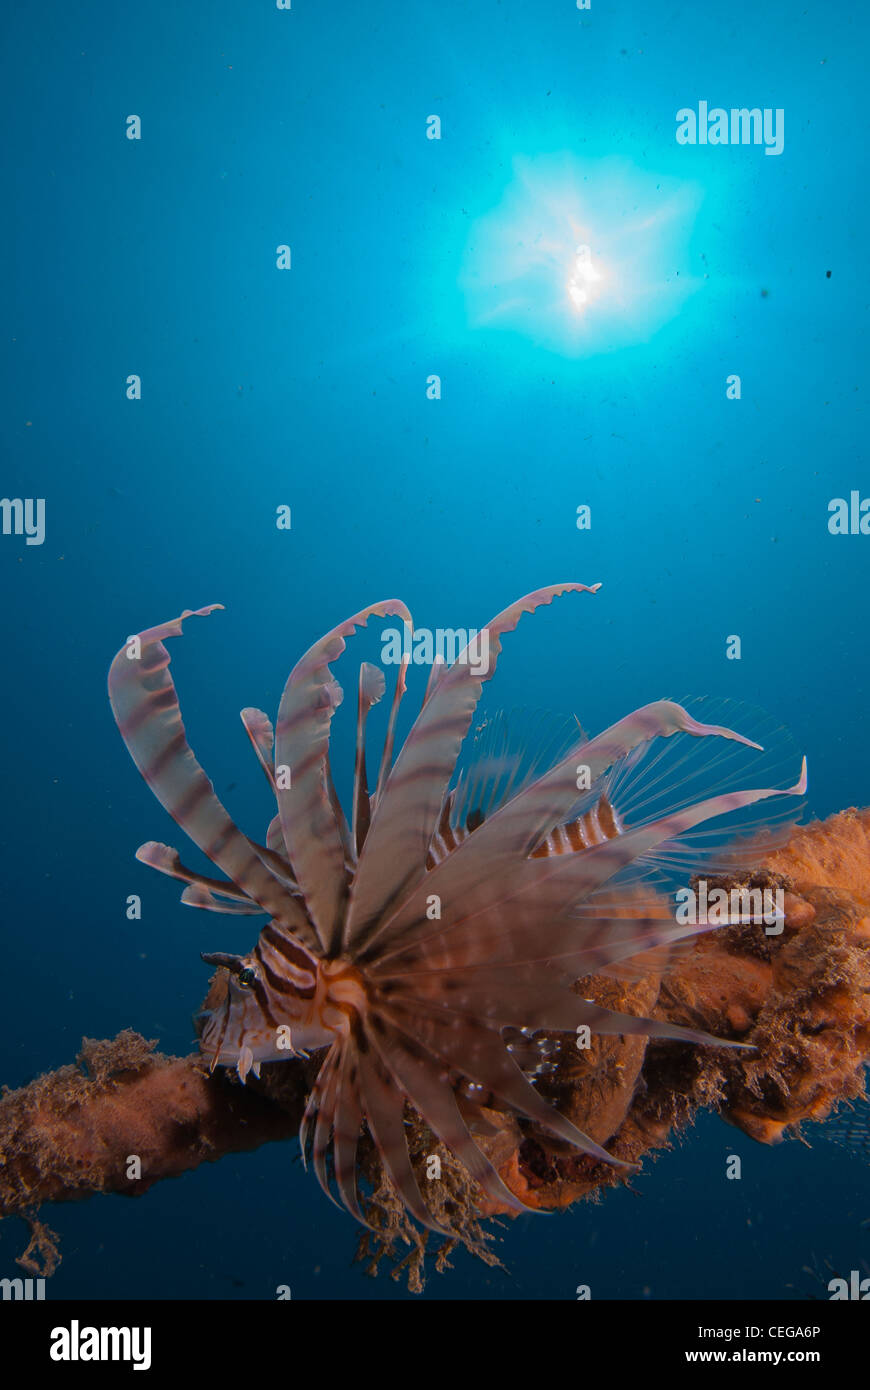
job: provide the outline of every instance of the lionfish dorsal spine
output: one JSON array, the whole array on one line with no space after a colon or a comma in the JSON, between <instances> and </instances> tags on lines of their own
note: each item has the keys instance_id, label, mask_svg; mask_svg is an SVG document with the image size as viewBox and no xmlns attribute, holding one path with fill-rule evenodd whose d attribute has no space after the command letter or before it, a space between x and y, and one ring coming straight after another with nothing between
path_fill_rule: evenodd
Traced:
<instances>
[{"instance_id":1,"label":"lionfish dorsal spine","mask_svg":"<svg viewBox=\"0 0 870 1390\"><path fill-rule=\"evenodd\" d=\"M369 606L333 629L306 653L292 670L282 694L275 729L275 765L289 772L289 786L278 779L279 814L286 848L324 955L334 955L340 944L342 921L347 890L346 872L347 846L328 790L326 768L331 720L340 699L330 666L345 651L346 639L373 616L395 615L410 619L406 608L399 600L388 600Z\"/></svg>"}]
</instances>

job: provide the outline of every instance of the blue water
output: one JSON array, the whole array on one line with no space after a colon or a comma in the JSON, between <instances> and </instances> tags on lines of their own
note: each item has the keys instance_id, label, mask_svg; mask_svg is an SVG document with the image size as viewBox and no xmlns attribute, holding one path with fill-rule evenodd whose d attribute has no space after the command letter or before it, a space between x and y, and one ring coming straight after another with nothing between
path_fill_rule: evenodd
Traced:
<instances>
[{"instance_id":1,"label":"blue water","mask_svg":"<svg viewBox=\"0 0 870 1390\"><path fill-rule=\"evenodd\" d=\"M603 583L598 596L565 597L508 638L496 679L504 702L576 713L592 731L658 695L695 690L761 704L788 726L810 759L810 815L867 801L867 537L828 533L829 501L870 490L865 451L867 173L858 108L869 22L861 6L599 4L582 13L568 0L443 0L436 4L190 3L127 6L8 0L0 88L4 252L2 494L46 499L44 544L0 536L4 676L2 1080L13 1086L73 1058L82 1035L105 1037L128 1025L184 1053L207 974L198 952L247 946L246 929L179 906L174 887L132 859L149 837L185 845L130 763L109 713L104 674L126 635L212 601L227 611L190 625L175 658L188 735L239 824L261 837L271 810L237 715L249 703L274 713L288 669L315 638L364 604L396 593L424 626L479 626L521 593L564 578ZM560 1218L523 1218L504 1233L508 1277L458 1255L452 1274L431 1277L425 1297L565 1297L590 1282L596 1297L781 1297L815 1258L847 1271L867 1257L870 1184L866 1162L826 1142L764 1150L709 1115L626 1190ZM65 1256L51 1295L270 1298L281 1283L303 1298L409 1297L401 1288L349 1265L357 1232L301 1170L294 1146L270 1146L159 1186L138 1202L109 1198L47 1212ZM677 145L675 113L700 102L784 110L785 149ZM603 277L598 298L572 320L564 289L577 234L589 243ZM13 1273L23 1228L0 1231L1 1272ZM352 735L336 730L335 767L346 790ZM743 1156L744 1181L723 1180L726 1154ZM128 894L142 895L142 921L126 920ZM141 117L141 140L126 139L128 115ZM291 530L275 527L278 506L292 508ZM742 398L726 399L726 377L737 373ZM441 116L441 140L425 138L430 115ZM141 377L141 400L126 398L129 375ZM282 244L292 247L292 269L275 267ZM577 529L579 506L591 507L591 529Z\"/></svg>"}]
</instances>

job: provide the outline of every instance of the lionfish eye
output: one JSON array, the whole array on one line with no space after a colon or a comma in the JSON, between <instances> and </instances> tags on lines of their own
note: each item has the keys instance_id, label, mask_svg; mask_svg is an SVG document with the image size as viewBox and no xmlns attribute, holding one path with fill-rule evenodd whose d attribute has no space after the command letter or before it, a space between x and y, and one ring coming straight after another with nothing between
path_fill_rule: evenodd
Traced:
<instances>
[{"instance_id":1,"label":"lionfish eye","mask_svg":"<svg viewBox=\"0 0 870 1390\"><path fill-rule=\"evenodd\" d=\"M249 986L254 984L256 979L256 973L252 967L246 967L239 971L237 978L239 983L244 986Z\"/></svg>"}]
</instances>

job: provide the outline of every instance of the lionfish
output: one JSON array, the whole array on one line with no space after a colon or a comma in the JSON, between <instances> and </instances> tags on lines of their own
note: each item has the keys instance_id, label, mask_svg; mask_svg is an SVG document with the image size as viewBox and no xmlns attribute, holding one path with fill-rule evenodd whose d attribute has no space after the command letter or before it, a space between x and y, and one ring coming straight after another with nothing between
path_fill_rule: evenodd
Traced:
<instances>
[{"instance_id":1,"label":"lionfish","mask_svg":"<svg viewBox=\"0 0 870 1390\"><path fill-rule=\"evenodd\" d=\"M601 1162L627 1168L545 1101L515 1042L566 1033L630 1034L722 1045L722 1041L683 1026L609 1011L571 990L578 978L615 971L634 958L710 928L707 921L680 927L647 884L667 868L727 861L733 833L696 832L694 827L773 798L799 798L806 788L806 762L793 786L727 789L733 752L752 757L761 745L723 725L699 722L683 705L666 699L647 704L591 739L575 726L552 765L494 756L495 776L471 764L453 781L485 682L493 676L503 641L523 616L566 592L593 593L601 586L570 583L542 588L518 600L487 624L488 664L462 659L433 665L419 714L394 758L396 718L406 686L407 656L400 662L374 791L369 791L365 737L368 714L385 693L384 671L365 661L359 671L355 767L350 817L342 809L329 765L330 726L343 694L330 669L356 630L373 618L398 617L412 630L410 612L398 599L373 604L336 627L307 650L286 681L274 728L261 710L242 710L243 725L278 803L262 845L237 829L187 742L165 640L181 635L183 622L222 606L204 607L130 638L110 666L110 702L125 745L157 799L226 879L208 877L185 868L175 850L152 841L137 850L139 860L186 884L181 901L216 912L268 916L251 952L203 954L217 969L198 1020L201 1054L212 1064L259 1076L261 1064L327 1049L307 1103L299 1138L323 1189L364 1223L357 1169L357 1145L366 1126L383 1168L409 1213L425 1226L441 1231L421 1193L406 1142L406 1109L409 1105L489 1196L503 1206L526 1211L473 1139L481 1104L510 1111ZM765 830L794 816L765 808L760 824ZM667 749L678 744L691 751L669 760Z\"/></svg>"}]
</instances>

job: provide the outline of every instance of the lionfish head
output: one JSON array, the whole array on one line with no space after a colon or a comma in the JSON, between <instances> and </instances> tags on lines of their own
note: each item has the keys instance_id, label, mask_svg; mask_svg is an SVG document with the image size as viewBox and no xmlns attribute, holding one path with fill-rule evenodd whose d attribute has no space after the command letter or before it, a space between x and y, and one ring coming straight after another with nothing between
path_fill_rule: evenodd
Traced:
<instances>
[{"instance_id":1,"label":"lionfish head","mask_svg":"<svg viewBox=\"0 0 870 1390\"><path fill-rule=\"evenodd\" d=\"M259 1062L270 1049L274 1036L269 1030L266 1018L254 991L255 975L251 958L220 953L202 954L202 960L219 967L211 981L207 995L194 1021L202 1054L213 1070L220 1062L231 1065L240 1061L244 1046L250 1050L253 1062Z\"/></svg>"},{"instance_id":2,"label":"lionfish head","mask_svg":"<svg viewBox=\"0 0 870 1390\"><path fill-rule=\"evenodd\" d=\"M219 1065L236 1067L243 1082L250 1069L258 1076L261 1062L288 1058L319 1042L307 1025L312 989L304 987L293 990L286 981L278 998L256 953L237 955L217 952L201 954L204 961L218 968L210 983L208 994L194 1020L202 1054L212 1070Z\"/></svg>"}]
</instances>

